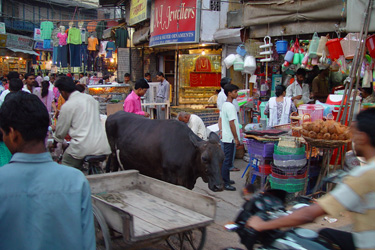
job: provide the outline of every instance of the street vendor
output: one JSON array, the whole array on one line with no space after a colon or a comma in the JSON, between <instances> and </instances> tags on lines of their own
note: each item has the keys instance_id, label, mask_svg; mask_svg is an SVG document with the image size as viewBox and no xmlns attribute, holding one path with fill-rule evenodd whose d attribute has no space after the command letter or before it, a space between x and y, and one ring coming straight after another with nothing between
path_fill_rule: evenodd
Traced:
<instances>
[{"instance_id":1,"label":"street vendor","mask_svg":"<svg viewBox=\"0 0 375 250\"><path fill-rule=\"evenodd\" d=\"M287 87L286 92L286 97L288 97L292 98L292 101L297 102L301 101L306 104L312 101L310 98L314 95L310 94L309 85L306 83L304 83L306 73L305 69L301 68L299 68L296 73L295 78L295 80L292 84Z\"/></svg>"},{"instance_id":2,"label":"street vendor","mask_svg":"<svg viewBox=\"0 0 375 250\"><path fill-rule=\"evenodd\" d=\"M136 114L148 117L150 116L150 114L142 110L141 103L141 97L144 96L149 88L149 85L145 79L140 79L136 81L135 86L135 90L132 91L127 97L124 102L124 111L127 112Z\"/></svg>"},{"instance_id":3,"label":"street vendor","mask_svg":"<svg viewBox=\"0 0 375 250\"><path fill-rule=\"evenodd\" d=\"M268 126L271 127L278 125L281 125L290 123L290 114L293 112L297 112L297 109L295 105L290 97L285 97L286 95L286 90L285 86L281 85L276 85L275 90L276 97L271 97L269 101L267 102L264 113L267 117L269 114Z\"/></svg>"},{"instance_id":4,"label":"street vendor","mask_svg":"<svg viewBox=\"0 0 375 250\"><path fill-rule=\"evenodd\" d=\"M319 75L314 78L312 82L312 91L315 100L319 100L321 102L325 103L329 94L329 85L328 81L329 71L329 67L327 66L321 66Z\"/></svg>"},{"instance_id":5,"label":"street vendor","mask_svg":"<svg viewBox=\"0 0 375 250\"><path fill-rule=\"evenodd\" d=\"M375 97L373 92L373 88L369 87L371 88L362 88L361 91L362 99L363 97L362 103L375 103Z\"/></svg>"}]
</instances>

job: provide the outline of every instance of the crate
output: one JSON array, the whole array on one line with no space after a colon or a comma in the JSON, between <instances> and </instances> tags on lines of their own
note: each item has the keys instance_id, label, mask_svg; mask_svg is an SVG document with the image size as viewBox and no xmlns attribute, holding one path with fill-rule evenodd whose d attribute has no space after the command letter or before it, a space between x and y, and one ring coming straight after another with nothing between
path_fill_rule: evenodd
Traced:
<instances>
[{"instance_id":1,"label":"crate","mask_svg":"<svg viewBox=\"0 0 375 250\"><path fill-rule=\"evenodd\" d=\"M278 146L276 143L274 146L274 154L279 155L301 155L305 154L305 145L302 145L304 146L298 148L284 147L278 147Z\"/></svg>"},{"instance_id":2,"label":"crate","mask_svg":"<svg viewBox=\"0 0 375 250\"><path fill-rule=\"evenodd\" d=\"M265 142L265 143L257 141L257 140L250 139L246 139L246 143L248 150L249 154L258 155L259 155L266 158L266 157L270 157L272 158L274 151L274 142Z\"/></svg>"},{"instance_id":3,"label":"crate","mask_svg":"<svg viewBox=\"0 0 375 250\"><path fill-rule=\"evenodd\" d=\"M272 174L274 177L282 179L290 179L288 178L299 179L306 178L307 176L307 165L306 165L302 167L289 167L285 168L281 167L278 167L273 164L271 164Z\"/></svg>"},{"instance_id":4,"label":"crate","mask_svg":"<svg viewBox=\"0 0 375 250\"><path fill-rule=\"evenodd\" d=\"M306 179L307 178L300 179L296 179L292 178L284 179L277 178L271 175L269 177L270 184L272 189L278 189L283 190L290 193L298 192L303 190L305 185Z\"/></svg>"}]
</instances>

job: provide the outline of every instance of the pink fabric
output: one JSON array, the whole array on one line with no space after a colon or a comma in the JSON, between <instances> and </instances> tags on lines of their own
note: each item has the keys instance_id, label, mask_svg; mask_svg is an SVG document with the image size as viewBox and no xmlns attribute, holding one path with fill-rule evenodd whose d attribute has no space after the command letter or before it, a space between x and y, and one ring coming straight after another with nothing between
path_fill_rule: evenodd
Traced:
<instances>
[{"instance_id":1,"label":"pink fabric","mask_svg":"<svg viewBox=\"0 0 375 250\"><path fill-rule=\"evenodd\" d=\"M57 37L59 38L59 45L67 45L67 39L68 35L65 33L61 34L63 33L58 33Z\"/></svg>"},{"instance_id":2,"label":"pink fabric","mask_svg":"<svg viewBox=\"0 0 375 250\"><path fill-rule=\"evenodd\" d=\"M55 102L56 108L58 104L58 99L60 95L60 93L57 87L53 87L53 91Z\"/></svg>"},{"instance_id":3,"label":"pink fabric","mask_svg":"<svg viewBox=\"0 0 375 250\"><path fill-rule=\"evenodd\" d=\"M35 87L34 93L36 94L46 107L49 113L51 112L52 108L52 102L54 99L54 95L53 91L49 90L48 93L48 95L44 97L41 97L41 91L42 91L41 87L37 87L36 89Z\"/></svg>"},{"instance_id":4,"label":"pink fabric","mask_svg":"<svg viewBox=\"0 0 375 250\"><path fill-rule=\"evenodd\" d=\"M124 110L125 112L134 113L140 115L144 115L145 113L146 112L142 111L141 104L141 100L139 96L133 91L128 95L124 102Z\"/></svg>"}]
</instances>

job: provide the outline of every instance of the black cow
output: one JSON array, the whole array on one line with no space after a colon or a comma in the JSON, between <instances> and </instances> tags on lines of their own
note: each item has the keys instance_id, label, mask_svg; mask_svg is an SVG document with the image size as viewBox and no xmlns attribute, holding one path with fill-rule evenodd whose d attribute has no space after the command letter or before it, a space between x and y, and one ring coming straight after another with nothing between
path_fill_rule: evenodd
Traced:
<instances>
[{"instance_id":1,"label":"black cow","mask_svg":"<svg viewBox=\"0 0 375 250\"><path fill-rule=\"evenodd\" d=\"M223 190L223 183L221 173L221 167L224 159L224 155L219 143L219 138L215 133L211 133L208 141L202 140L191 131L186 124L176 120L151 120L135 114L120 111L110 116L109 116L106 122L106 131L109 143L112 151L111 158L111 165L112 169L116 169L120 163L126 169L137 169L142 174L174 184L183 186L189 189L193 189L198 177L202 177L203 181L207 183L210 189L214 191L219 191Z\"/></svg>"}]
</instances>

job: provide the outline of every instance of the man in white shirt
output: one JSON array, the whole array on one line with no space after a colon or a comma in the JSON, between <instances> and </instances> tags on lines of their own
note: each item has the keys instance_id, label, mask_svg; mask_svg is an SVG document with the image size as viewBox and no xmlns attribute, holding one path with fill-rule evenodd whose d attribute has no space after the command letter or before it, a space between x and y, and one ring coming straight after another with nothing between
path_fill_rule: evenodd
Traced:
<instances>
[{"instance_id":1,"label":"man in white shirt","mask_svg":"<svg viewBox=\"0 0 375 250\"><path fill-rule=\"evenodd\" d=\"M225 158L222 167L222 176L224 183L224 189L230 191L234 191L237 189L231 185L232 181L230 179L230 169L232 165L233 156L234 152L234 148L240 144L239 137L239 126L237 113L235 107L232 102L237 98L238 94L238 86L232 84L228 84L224 86L225 93L227 96L227 101L222 105L222 109L220 113L220 116L222 124L222 141L224 145L224 150Z\"/></svg>"},{"instance_id":2,"label":"man in white shirt","mask_svg":"<svg viewBox=\"0 0 375 250\"><path fill-rule=\"evenodd\" d=\"M190 129L199 137L204 140L208 139L207 138L206 128L203 121L202 120L199 116L185 112L184 113L183 111L178 114L178 120L183 122L187 124Z\"/></svg>"},{"instance_id":3,"label":"man in white shirt","mask_svg":"<svg viewBox=\"0 0 375 250\"><path fill-rule=\"evenodd\" d=\"M295 78L296 76L296 79L292 84L287 87L286 93L286 97L291 97L293 101L298 100L302 100L305 104L310 102L314 100L310 99L310 98L314 95L310 94L309 86L307 83L303 83L305 79L306 72L304 68L299 68L296 73Z\"/></svg>"},{"instance_id":4,"label":"man in white shirt","mask_svg":"<svg viewBox=\"0 0 375 250\"><path fill-rule=\"evenodd\" d=\"M71 77L63 76L57 79L55 84L62 96L66 101L62 107L60 113L55 130L55 141L62 142L68 133L71 138L70 145L63 154L62 164L64 165L81 168L83 159L86 155L109 155L111 152L106 135L105 130L100 121L99 110L99 104L92 96L76 91L76 87Z\"/></svg>"},{"instance_id":5,"label":"man in white shirt","mask_svg":"<svg viewBox=\"0 0 375 250\"><path fill-rule=\"evenodd\" d=\"M217 100L217 107L220 111L220 113L222 109L222 105L226 102L227 98L227 96L224 91L224 89L225 85L230 84L231 84L231 78L225 77L223 78L222 78L220 83L221 87L221 90L218 95ZM240 171L240 169L234 166L234 163L236 151L236 147L235 146L233 156L232 165L230 169L230 171ZM235 107L237 113L238 113L240 108L238 102L235 98L232 102L232 103ZM221 132L221 122L220 117L218 122L219 124L219 129ZM224 152L224 146L222 142L221 145Z\"/></svg>"}]
</instances>

